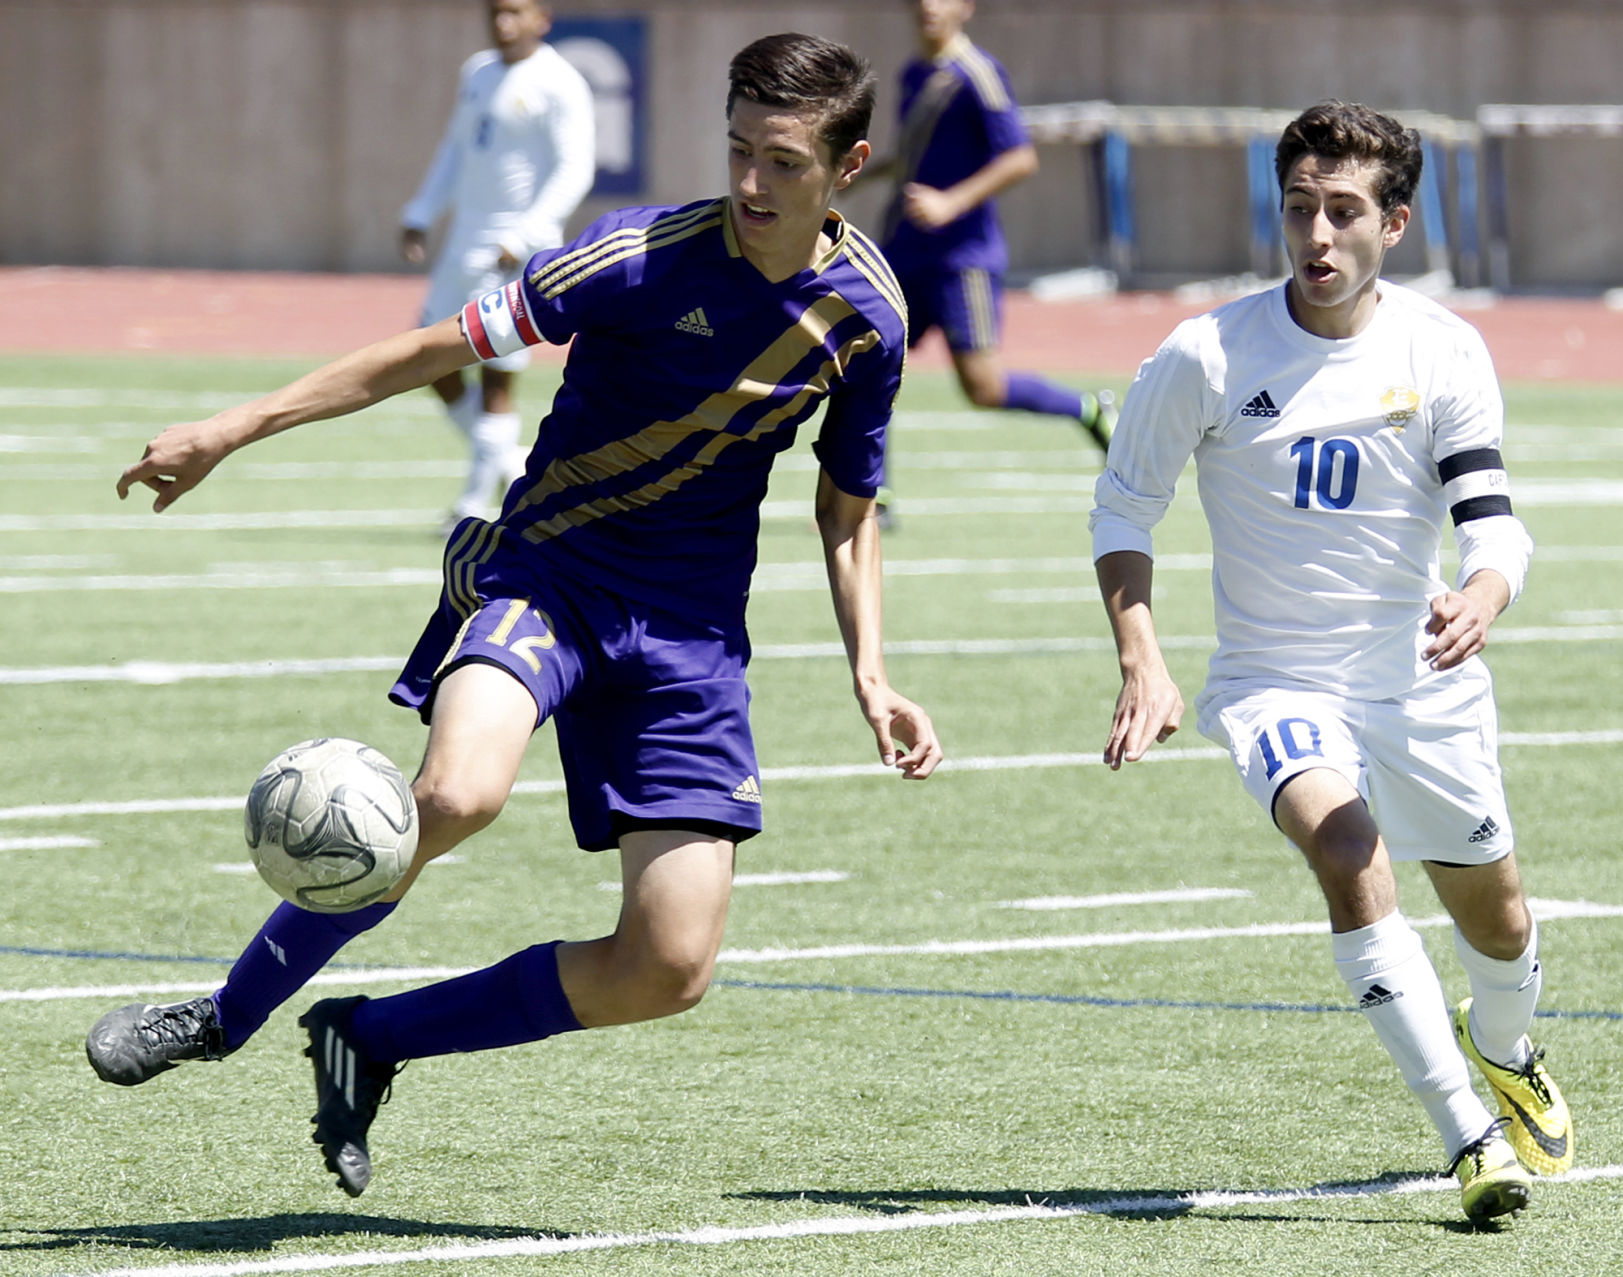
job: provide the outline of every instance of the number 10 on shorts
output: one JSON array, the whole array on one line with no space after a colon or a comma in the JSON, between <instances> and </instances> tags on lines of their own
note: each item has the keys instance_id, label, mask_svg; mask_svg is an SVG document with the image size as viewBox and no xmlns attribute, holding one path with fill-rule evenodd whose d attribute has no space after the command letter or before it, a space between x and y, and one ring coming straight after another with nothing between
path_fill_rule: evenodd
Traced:
<instances>
[{"instance_id":1,"label":"number 10 on shorts","mask_svg":"<svg viewBox=\"0 0 1623 1277\"><path fill-rule=\"evenodd\" d=\"M1289 717L1280 720L1270 728L1266 728L1258 734L1257 746L1265 765L1267 778L1271 780L1282 768L1285 760L1295 761L1311 757L1323 758L1323 753L1319 729L1312 721L1297 717Z\"/></svg>"}]
</instances>

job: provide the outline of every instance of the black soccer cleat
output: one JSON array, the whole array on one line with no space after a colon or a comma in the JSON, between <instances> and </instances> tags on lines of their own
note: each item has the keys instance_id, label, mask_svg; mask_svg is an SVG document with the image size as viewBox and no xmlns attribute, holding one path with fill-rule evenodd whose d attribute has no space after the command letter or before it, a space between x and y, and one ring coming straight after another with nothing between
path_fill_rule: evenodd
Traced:
<instances>
[{"instance_id":1,"label":"black soccer cleat","mask_svg":"<svg viewBox=\"0 0 1623 1277\"><path fill-rule=\"evenodd\" d=\"M358 1197L368 1185L372 1171L366 1137L380 1105L388 1100L391 1083L400 1067L368 1058L349 1036L349 1024L355 1008L366 1000L365 996L318 1001L297 1022L309 1032L310 1044L305 1053L313 1062L318 1107L311 1120L315 1127L312 1138L322 1149L326 1165L337 1177L339 1185L349 1196Z\"/></svg>"},{"instance_id":2,"label":"black soccer cleat","mask_svg":"<svg viewBox=\"0 0 1623 1277\"><path fill-rule=\"evenodd\" d=\"M196 1059L220 1060L230 1053L212 996L206 996L179 1003L164 1005L132 1003L103 1016L92 1028L86 1038L86 1056L100 1078L115 1085L136 1086L184 1061Z\"/></svg>"}]
</instances>

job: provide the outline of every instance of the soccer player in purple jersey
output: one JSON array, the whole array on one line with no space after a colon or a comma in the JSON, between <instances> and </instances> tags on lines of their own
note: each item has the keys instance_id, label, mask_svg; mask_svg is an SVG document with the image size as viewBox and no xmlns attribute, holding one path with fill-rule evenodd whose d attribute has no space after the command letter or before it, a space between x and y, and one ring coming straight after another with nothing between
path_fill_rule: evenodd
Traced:
<instances>
[{"instance_id":1,"label":"soccer player in purple jersey","mask_svg":"<svg viewBox=\"0 0 1623 1277\"><path fill-rule=\"evenodd\" d=\"M919 55L902 68L899 154L885 166L896 174L896 189L886 215L881 244L903 287L910 316L910 340L915 343L934 326L943 330L963 392L979 407L1016 409L1059 416L1081 424L1102 449L1107 447L1113 416L1112 396L1072 390L1029 373L1005 370L998 351L1003 277L1009 261L995 197L1038 171L1038 155L1025 130L1005 67L970 41L963 30L974 12L974 0L911 0L919 38Z\"/></svg>"},{"instance_id":2,"label":"soccer player in purple jersey","mask_svg":"<svg viewBox=\"0 0 1623 1277\"><path fill-rule=\"evenodd\" d=\"M694 1006L709 984L727 910L736 844L760 830L761 791L747 716L745 605L768 469L819 406L817 511L836 613L860 703L885 765L924 780L942 758L930 717L888 685L882 659L880 550L874 511L886 427L905 357L905 317L897 284L874 246L829 208L867 160L873 75L848 48L794 33L756 40L732 61L727 106L731 194L687 207L629 209L601 219L572 244L534 256L520 280L469 305L460 316L371 345L246 406L164 431L118 481L120 496L145 483L163 510L238 447L290 427L347 413L528 343L574 341L561 386L527 466L495 522L463 520L447 544L443 598L391 694L429 723L427 750L413 787L422 822L415 864L388 900L347 914L318 914L280 905L213 996L164 1007L136 1004L108 1014L90 1031L86 1051L103 1079L131 1086L184 1061L233 1052L352 937L383 920L426 863L493 821L506 801L533 731L550 716L556 724L576 842L590 850L619 847L624 891L616 930L596 940L535 945L487 969L396 996L318 1001L304 1017L319 1094L314 1136L344 1190L358 1196L370 1179L367 1131L401 1061L667 1016Z\"/></svg>"}]
</instances>

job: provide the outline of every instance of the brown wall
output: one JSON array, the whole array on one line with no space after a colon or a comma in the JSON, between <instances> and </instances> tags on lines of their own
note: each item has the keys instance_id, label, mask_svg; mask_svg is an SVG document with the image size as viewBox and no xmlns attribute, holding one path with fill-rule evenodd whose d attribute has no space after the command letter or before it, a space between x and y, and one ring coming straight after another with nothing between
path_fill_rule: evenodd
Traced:
<instances>
[{"instance_id":1,"label":"brown wall","mask_svg":"<svg viewBox=\"0 0 1623 1277\"><path fill-rule=\"evenodd\" d=\"M457 65L485 40L480 0L0 0L0 261L361 271L394 270L395 216L426 165L450 105ZM1028 0L982 0L971 34L1008 65L1025 103L1101 98L1125 104L1244 105L1292 109L1332 96L1471 119L1480 103L1623 101L1623 0ZM697 0L556 0L558 14L643 12L649 20L648 190L613 202L678 202L719 191L726 173L719 128L727 58L748 39L776 30L803 29L849 42L872 58L884 83L875 141L882 151L891 133L894 70L912 46L904 0L714 3ZM1613 211L1623 203L1623 137L1511 143L1511 279L1521 287L1623 286L1623 238ZM1144 148L1136 154L1141 266L1166 277L1231 273L1248 267L1243 172L1235 152L1204 148ZM1085 263L1094 245L1090 168L1074 148L1043 146L1044 172L1004 202L1018 270L1056 269ZM849 200L857 221L872 223L881 192L870 188ZM1394 265L1419 269L1416 248ZM608 203L590 201L576 224Z\"/></svg>"}]
</instances>

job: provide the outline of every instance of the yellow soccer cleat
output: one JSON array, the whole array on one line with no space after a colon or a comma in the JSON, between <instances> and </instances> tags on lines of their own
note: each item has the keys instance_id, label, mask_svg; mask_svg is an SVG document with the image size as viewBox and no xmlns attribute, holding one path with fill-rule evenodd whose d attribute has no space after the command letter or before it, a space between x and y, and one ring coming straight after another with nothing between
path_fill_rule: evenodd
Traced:
<instances>
[{"instance_id":1,"label":"yellow soccer cleat","mask_svg":"<svg viewBox=\"0 0 1623 1277\"><path fill-rule=\"evenodd\" d=\"M1473 1000L1466 998L1455 1010L1452 1017L1455 1036L1463 1054L1480 1070L1490 1086L1502 1114L1508 1121L1509 1140L1522 1164L1536 1174L1554 1175L1571 1169L1574 1158L1573 1123L1561 1093L1542 1064L1543 1048L1533 1048L1526 1064L1516 1069L1487 1060L1473 1043L1469 1028L1469 1012Z\"/></svg>"},{"instance_id":2,"label":"yellow soccer cleat","mask_svg":"<svg viewBox=\"0 0 1623 1277\"><path fill-rule=\"evenodd\" d=\"M1504 1119L1498 1119L1483 1136L1459 1152L1450 1168L1460 1181L1462 1204L1465 1214L1474 1223L1481 1223L1500 1216L1517 1213L1526 1207L1531 1195L1531 1177L1502 1133Z\"/></svg>"}]
</instances>

